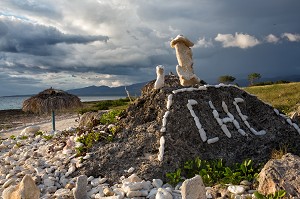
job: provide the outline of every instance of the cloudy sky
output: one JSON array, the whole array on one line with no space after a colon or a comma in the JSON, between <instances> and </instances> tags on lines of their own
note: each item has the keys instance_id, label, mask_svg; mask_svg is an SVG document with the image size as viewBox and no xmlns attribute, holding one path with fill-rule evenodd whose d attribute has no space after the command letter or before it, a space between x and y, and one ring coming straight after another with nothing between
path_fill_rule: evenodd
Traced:
<instances>
[{"instance_id":1,"label":"cloudy sky","mask_svg":"<svg viewBox=\"0 0 300 199\"><path fill-rule=\"evenodd\" d=\"M8 95L36 93L46 88L71 89L94 85L118 86L147 81L155 79L155 66L164 65L166 73L175 72L177 62L174 49L170 48L170 40L181 33L196 44L192 47L195 72L200 78L212 83L217 81L218 77L222 75L231 75L239 79L246 79L248 74L255 72L259 73L264 77L286 76L300 73L300 0L251 0L246 1L236 0L164 0L17 0L0 0L0 96Z\"/></svg>"}]
</instances>

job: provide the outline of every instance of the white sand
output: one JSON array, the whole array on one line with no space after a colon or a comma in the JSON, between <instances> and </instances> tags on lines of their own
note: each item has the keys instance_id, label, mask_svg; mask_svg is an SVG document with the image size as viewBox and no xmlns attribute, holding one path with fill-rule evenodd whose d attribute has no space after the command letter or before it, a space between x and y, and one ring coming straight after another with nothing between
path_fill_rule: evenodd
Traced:
<instances>
[{"instance_id":1,"label":"white sand","mask_svg":"<svg viewBox=\"0 0 300 199\"><path fill-rule=\"evenodd\" d=\"M19 127L15 129L11 129L7 131L1 132L0 135L1 138L7 138L11 136L11 135L15 135L16 136L20 134L22 130L28 126L34 125L39 126L41 131L49 132L52 131L52 122L48 120L48 121L37 123L25 126ZM79 124L77 120L79 119L77 115L73 115L66 118L57 118L55 124L56 130L62 131L70 127L74 127L74 128L78 127L78 123Z\"/></svg>"}]
</instances>

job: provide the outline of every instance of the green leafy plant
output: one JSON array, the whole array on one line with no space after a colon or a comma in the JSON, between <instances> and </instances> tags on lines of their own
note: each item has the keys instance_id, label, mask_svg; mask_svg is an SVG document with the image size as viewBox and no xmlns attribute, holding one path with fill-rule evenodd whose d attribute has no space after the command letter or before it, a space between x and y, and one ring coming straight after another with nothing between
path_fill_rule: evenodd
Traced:
<instances>
[{"instance_id":1,"label":"green leafy plant","mask_svg":"<svg viewBox=\"0 0 300 199\"><path fill-rule=\"evenodd\" d=\"M37 131L35 134L35 136L39 136L38 135L42 136L43 134L43 132L41 131Z\"/></svg>"},{"instance_id":2,"label":"green leafy plant","mask_svg":"<svg viewBox=\"0 0 300 199\"><path fill-rule=\"evenodd\" d=\"M243 180L253 181L257 177L260 170L261 165L255 166L254 165L252 160L245 160L241 163L236 163L230 167L225 165L225 163L222 159L209 161L207 160L202 160L198 157L193 160L186 161L183 166L182 171L181 169L179 174L178 169L173 173L169 173L165 176L170 179L170 183L178 182L182 179L187 178L191 178L196 175L200 175L205 185L210 186L217 184L225 184L229 183L234 184L239 184ZM183 176L178 176L180 173Z\"/></svg>"},{"instance_id":3,"label":"green leafy plant","mask_svg":"<svg viewBox=\"0 0 300 199\"><path fill-rule=\"evenodd\" d=\"M282 198L286 195L286 191L284 190L279 190L272 194L264 195L258 192L259 191L254 192L254 196L259 199L277 199Z\"/></svg>"},{"instance_id":4,"label":"green leafy plant","mask_svg":"<svg viewBox=\"0 0 300 199\"><path fill-rule=\"evenodd\" d=\"M123 112L123 110L119 110L115 109L116 110L112 110L106 113L104 113L100 119L100 123L105 125L106 124L112 124L117 122L117 121L116 117L120 116Z\"/></svg>"},{"instance_id":5,"label":"green leafy plant","mask_svg":"<svg viewBox=\"0 0 300 199\"><path fill-rule=\"evenodd\" d=\"M86 150L85 147L81 146L82 147L76 147L75 149L77 153L78 156L82 155Z\"/></svg>"},{"instance_id":6,"label":"green leafy plant","mask_svg":"<svg viewBox=\"0 0 300 199\"><path fill-rule=\"evenodd\" d=\"M77 141L82 143L83 145L84 143L84 147L87 148L91 148L95 142L99 141L101 134L99 133L97 133L93 131L92 131L87 134L83 136L78 138Z\"/></svg>"},{"instance_id":7,"label":"green leafy plant","mask_svg":"<svg viewBox=\"0 0 300 199\"><path fill-rule=\"evenodd\" d=\"M27 138L29 137L24 135L19 138L22 140L29 139Z\"/></svg>"},{"instance_id":8,"label":"green leafy plant","mask_svg":"<svg viewBox=\"0 0 300 199\"><path fill-rule=\"evenodd\" d=\"M43 138L48 141L49 139L50 141L53 137L53 135L44 135Z\"/></svg>"},{"instance_id":9,"label":"green leafy plant","mask_svg":"<svg viewBox=\"0 0 300 199\"><path fill-rule=\"evenodd\" d=\"M15 135L11 135L10 138L11 139L16 140L16 136Z\"/></svg>"},{"instance_id":10,"label":"green leafy plant","mask_svg":"<svg viewBox=\"0 0 300 199\"><path fill-rule=\"evenodd\" d=\"M114 138L117 131L117 127L113 130L113 133L107 133L101 132L89 131L87 134L83 135L77 139L77 142L80 142L84 145L76 148L77 152L77 155L81 155L88 151L91 147L92 148L95 143L101 141L99 140L104 140L110 142L112 142Z\"/></svg>"},{"instance_id":11,"label":"green leafy plant","mask_svg":"<svg viewBox=\"0 0 300 199\"><path fill-rule=\"evenodd\" d=\"M177 184L181 181L182 181L181 173L181 169L177 169L176 171L172 173L172 172L166 174L166 176L169 180L168 183L170 183L170 184L175 186Z\"/></svg>"}]
</instances>

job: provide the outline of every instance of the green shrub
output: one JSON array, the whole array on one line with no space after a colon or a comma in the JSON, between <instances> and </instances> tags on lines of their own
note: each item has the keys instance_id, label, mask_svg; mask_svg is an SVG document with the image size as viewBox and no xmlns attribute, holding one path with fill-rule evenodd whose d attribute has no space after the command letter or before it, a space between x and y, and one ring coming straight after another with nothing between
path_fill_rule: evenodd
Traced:
<instances>
[{"instance_id":1,"label":"green shrub","mask_svg":"<svg viewBox=\"0 0 300 199\"><path fill-rule=\"evenodd\" d=\"M173 173L167 173L166 176L170 181L169 182L173 184L176 184L181 181L185 178L191 178L196 175L200 175L202 177L203 181L206 186L211 186L217 184L229 184L227 183L235 184L239 184L243 180L253 181L257 176L260 170L261 166L254 166L252 160L246 160L241 163L236 163L230 167L225 165L222 159L209 161L197 158L194 160L186 161L183 166L183 169L177 170Z\"/></svg>"},{"instance_id":2,"label":"green shrub","mask_svg":"<svg viewBox=\"0 0 300 199\"><path fill-rule=\"evenodd\" d=\"M87 148L91 148L95 142L99 141L99 140L101 136L101 134L99 133L97 133L93 131L89 132L88 134L78 138L77 141L82 143L83 145L84 143L84 147Z\"/></svg>"},{"instance_id":3,"label":"green shrub","mask_svg":"<svg viewBox=\"0 0 300 199\"><path fill-rule=\"evenodd\" d=\"M180 168L178 169L174 172L173 173L171 172L172 173L167 173L166 176L169 180L168 183L174 186L178 184L179 182L183 180L182 176L181 175L181 170Z\"/></svg>"},{"instance_id":4,"label":"green shrub","mask_svg":"<svg viewBox=\"0 0 300 199\"><path fill-rule=\"evenodd\" d=\"M114 138L116 133L117 133L118 127L114 127L116 128L111 128L110 133L106 133L91 131L87 133L88 134L82 136L77 139L77 142L80 142L84 145L76 148L77 152L77 155L81 155L86 152L91 148L93 147L93 145L101 140L106 140L104 141L112 142Z\"/></svg>"},{"instance_id":5,"label":"green shrub","mask_svg":"<svg viewBox=\"0 0 300 199\"><path fill-rule=\"evenodd\" d=\"M53 137L53 135L44 135L43 138L48 141L49 139L50 141Z\"/></svg>"},{"instance_id":6,"label":"green shrub","mask_svg":"<svg viewBox=\"0 0 300 199\"><path fill-rule=\"evenodd\" d=\"M117 121L116 117L120 116L122 114L123 110L112 110L108 112L103 114L100 119L100 123L104 125L108 124L112 124L117 122Z\"/></svg>"}]
</instances>

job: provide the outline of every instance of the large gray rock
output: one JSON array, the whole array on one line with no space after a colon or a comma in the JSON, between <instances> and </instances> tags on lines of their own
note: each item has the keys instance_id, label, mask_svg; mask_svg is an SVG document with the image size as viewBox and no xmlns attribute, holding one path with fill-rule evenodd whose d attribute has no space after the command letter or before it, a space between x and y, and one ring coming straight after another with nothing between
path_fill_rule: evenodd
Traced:
<instances>
[{"instance_id":1,"label":"large gray rock","mask_svg":"<svg viewBox=\"0 0 300 199\"><path fill-rule=\"evenodd\" d=\"M285 146L296 155L300 155L300 136L297 130L287 122L287 118L278 112L272 107L240 88L232 86L210 86L197 90L197 87L187 89L180 85L177 76L165 76L165 86L157 91L153 89L155 81L150 82L142 89L142 96L132 102L117 124L121 133L116 133L113 142L99 142L91 148L93 159L90 161L86 161L82 167L75 171L73 176L82 174L106 177L112 183L117 181L123 174L125 169L132 167L136 168L136 174L146 179L159 178L166 182L165 173L173 172L185 162L197 157L208 160L222 159L229 165L248 159L252 159L254 163L267 162L270 158L273 150ZM160 144L160 139L163 135L165 139L163 162L157 160ZM204 136L199 135L200 125L206 133L207 141L203 141ZM167 110L168 100L172 93L172 103ZM161 131L165 122L166 132ZM215 111L211 109L210 103L215 107ZM218 119L213 115L218 112ZM225 110L230 111L228 115ZM183 92L173 92L178 90Z\"/></svg>"},{"instance_id":2,"label":"large gray rock","mask_svg":"<svg viewBox=\"0 0 300 199\"><path fill-rule=\"evenodd\" d=\"M197 175L196 176L190 179L185 180L182 185L181 189L182 199L206 199L206 192L205 187L202 180L201 176Z\"/></svg>"},{"instance_id":3,"label":"large gray rock","mask_svg":"<svg viewBox=\"0 0 300 199\"><path fill-rule=\"evenodd\" d=\"M20 183L16 186L11 186L4 190L2 194L2 198L5 199L39 199L40 195L40 191L38 187L36 185L34 181L30 175L25 175Z\"/></svg>"},{"instance_id":4,"label":"large gray rock","mask_svg":"<svg viewBox=\"0 0 300 199\"><path fill-rule=\"evenodd\" d=\"M86 199L88 198L87 193L87 183L88 185L87 176L85 175L80 175L77 179L76 186L73 191L74 198L77 199Z\"/></svg>"},{"instance_id":5,"label":"large gray rock","mask_svg":"<svg viewBox=\"0 0 300 199\"><path fill-rule=\"evenodd\" d=\"M259 185L258 190L260 193L267 194L273 193L281 189L286 190L288 198L300 198L300 157L289 153L285 155L280 159L269 160L262 170L259 175Z\"/></svg>"}]
</instances>

